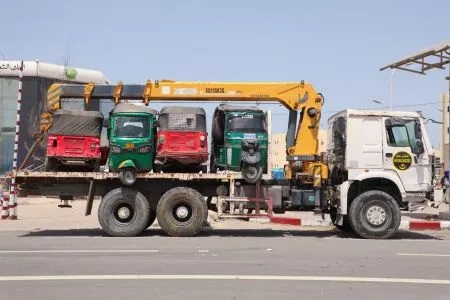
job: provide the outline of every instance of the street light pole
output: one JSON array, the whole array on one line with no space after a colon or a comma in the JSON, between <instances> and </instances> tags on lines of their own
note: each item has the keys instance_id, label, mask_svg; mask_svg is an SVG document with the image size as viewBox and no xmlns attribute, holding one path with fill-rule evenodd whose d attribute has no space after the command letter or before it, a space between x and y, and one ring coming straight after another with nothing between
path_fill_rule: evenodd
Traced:
<instances>
[{"instance_id":1,"label":"street light pole","mask_svg":"<svg viewBox=\"0 0 450 300\"><path fill-rule=\"evenodd\" d=\"M393 107L393 77L396 69L394 67L391 72L390 85L390 108L392 111Z\"/></svg>"}]
</instances>

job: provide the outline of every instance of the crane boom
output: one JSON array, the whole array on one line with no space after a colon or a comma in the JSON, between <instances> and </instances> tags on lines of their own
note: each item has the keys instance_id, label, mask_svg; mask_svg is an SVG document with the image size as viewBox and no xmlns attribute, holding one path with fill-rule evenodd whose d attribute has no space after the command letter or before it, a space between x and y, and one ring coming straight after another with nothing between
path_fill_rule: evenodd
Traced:
<instances>
[{"instance_id":1,"label":"crane boom","mask_svg":"<svg viewBox=\"0 0 450 300\"><path fill-rule=\"evenodd\" d=\"M322 95L316 92L312 85L303 81L299 82L182 82L166 80L147 81L144 85L119 83L115 85L105 84L53 84L49 87L47 97L48 112L43 114L41 121L41 132L47 131L51 124L51 112L61 108L61 100L67 98L83 99L87 105L91 100L110 99L116 104L124 100L140 100L147 105L153 100L164 101L174 100L181 101L196 101L200 102L220 100L225 101L256 102L278 102L289 110L289 121L287 133L287 152L289 161L306 161L313 162L318 160L318 133L322 106L324 101ZM300 120L297 125L298 115Z\"/></svg>"}]
</instances>

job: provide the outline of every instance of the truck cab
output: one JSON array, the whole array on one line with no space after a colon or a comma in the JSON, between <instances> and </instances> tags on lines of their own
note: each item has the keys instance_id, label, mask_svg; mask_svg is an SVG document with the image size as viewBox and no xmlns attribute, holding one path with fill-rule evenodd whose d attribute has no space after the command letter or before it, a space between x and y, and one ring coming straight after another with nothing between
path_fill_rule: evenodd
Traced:
<instances>
[{"instance_id":1,"label":"truck cab","mask_svg":"<svg viewBox=\"0 0 450 300\"><path fill-rule=\"evenodd\" d=\"M433 166L434 160L432 147L425 128L421 115L415 112L355 110L344 110L328 119L327 161L330 173L331 192L330 203L332 218L338 226L348 226L351 220L353 201L360 198L362 194L372 193L372 197L364 197L360 204L368 206L359 210L359 220L362 224L375 230L379 230L393 218L389 211L391 209L404 209L409 207L408 203L420 202L432 200L433 191L432 182L434 170ZM394 202L392 208L386 202ZM352 229L357 225L353 224Z\"/></svg>"}]
</instances>

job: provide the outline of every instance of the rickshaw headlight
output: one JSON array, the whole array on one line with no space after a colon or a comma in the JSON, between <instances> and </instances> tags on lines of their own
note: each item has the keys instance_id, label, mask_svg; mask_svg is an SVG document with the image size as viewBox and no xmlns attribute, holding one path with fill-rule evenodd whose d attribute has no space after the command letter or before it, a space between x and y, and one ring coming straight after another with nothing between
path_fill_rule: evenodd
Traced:
<instances>
[{"instance_id":1,"label":"rickshaw headlight","mask_svg":"<svg viewBox=\"0 0 450 300\"><path fill-rule=\"evenodd\" d=\"M160 135L159 138L159 144L164 144L166 139L165 136L166 135Z\"/></svg>"},{"instance_id":2,"label":"rickshaw headlight","mask_svg":"<svg viewBox=\"0 0 450 300\"><path fill-rule=\"evenodd\" d=\"M151 151L151 147L150 145L146 145L139 148L139 153L147 153Z\"/></svg>"},{"instance_id":3,"label":"rickshaw headlight","mask_svg":"<svg viewBox=\"0 0 450 300\"><path fill-rule=\"evenodd\" d=\"M206 137L202 135L200 137L200 141L205 141Z\"/></svg>"},{"instance_id":4,"label":"rickshaw headlight","mask_svg":"<svg viewBox=\"0 0 450 300\"><path fill-rule=\"evenodd\" d=\"M119 153L121 152L121 148L118 146L111 146L111 152L114 153Z\"/></svg>"}]
</instances>

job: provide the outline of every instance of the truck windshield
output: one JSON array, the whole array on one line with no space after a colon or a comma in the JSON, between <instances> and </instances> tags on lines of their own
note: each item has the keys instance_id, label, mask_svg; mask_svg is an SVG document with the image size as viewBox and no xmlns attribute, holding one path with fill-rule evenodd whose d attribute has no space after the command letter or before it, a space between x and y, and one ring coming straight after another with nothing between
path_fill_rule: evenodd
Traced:
<instances>
[{"instance_id":1,"label":"truck windshield","mask_svg":"<svg viewBox=\"0 0 450 300\"><path fill-rule=\"evenodd\" d=\"M119 116L115 118L115 130L114 132L116 137L135 137L144 138L148 137L150 133L149 127L149 117L123 116Z\"/></svg>"},{"instance_id":2,"label":"truck windshield","mask_svg":"<svg viewBox=\"0 0 450 300\"><path fill-rule=\"evenodd\" d=\"M249 132L262 133L266 132L266 125L264 115L242 114L243 115L230 116L226 124L226 130L232 132Z\"/></svg>"}]
</instances>

